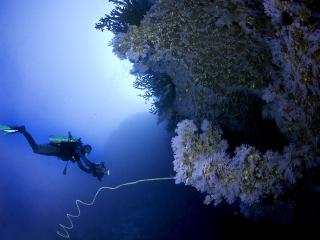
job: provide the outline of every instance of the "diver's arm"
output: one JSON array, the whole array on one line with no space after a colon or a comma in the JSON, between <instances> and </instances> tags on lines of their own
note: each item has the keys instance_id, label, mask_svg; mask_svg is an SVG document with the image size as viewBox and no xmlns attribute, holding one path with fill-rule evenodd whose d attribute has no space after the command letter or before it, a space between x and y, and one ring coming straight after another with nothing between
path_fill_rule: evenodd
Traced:
<instances>
[{"instance_id":1,"label":"diver's arm","mask_svg":"<svg viewBox=\"0 0 320 240\"><path fill-rule=\"evenodd\" d=\"M79 160L77 162L80 169L87 173L92 174L93 172L93 165L84 155L80 150L76 150L76 152L79 156ZM84 166L83 162L84 162L86 166Z\"/></svg>"},{"instance_id":2,"label":"diver's arm","mask_svg":"<svg viewBox=\"0 0 320 240\"><path fill-rule=\"evenodd\" d=\"M79 168L85 172L90 173L92 173L92 169L91 168L87 168L83 165L81 161L79 161L81 160L77 161Z\"/></svg>"},{"instance_id":3,"label":"diver's arm","mask_svg":"<svg viewBox=\"0 0 320 240\"><path fill-rule=\"evenodd\" d=\"M84 154L79 147L78 149L77 147L76 152L79 157L80 158L78 162L81 161L88 167L91 168L96 165L97 164L95 164L88 160ZM83 165L82 162L81 164Z\"/></svg>"},{"instance_id":4,"label":"diver's arm","mask_svg":"<svg viewBox=\"0 0 320 240\"><path fill-rule=\"evenodd\" d=\"M93 163L89 161L83 153L79 147L78 149L77 147L76 152L80 159L80 161L82 161L86 166L91 167L93 166L91 165L95 165Z\"/></svg>"},{"instance_id":5,"label":"diver's arm","mask_svg":"<svg viewBox=\"0 0 320 240\"><path fill-rule=\"evenodd\" d=\"M76 153L77 153L80 159L77 161L80 168L86 172L89 173L93 174L92 175L97 177L100 182L105 174L106 170L104 163L98 164L92 162L88 160L81 150L82 149L76 149ZM87 170L83 164L84 163L88 168ZM107 175L109 175L109 171L108 170Z\"/></svg>"},{"instance_id":6,"label":"diver's arm","mask_svg":"<svg viewBox=\"0 0 320 240\"><path fill-rule=\"evenodd\" d=\"M96 165L90 161L86 158L84 154L83 153L80 157L81 159L84 163L85 164L90 167L93 167L91 166Z\"/></svg>"}]
</instances>

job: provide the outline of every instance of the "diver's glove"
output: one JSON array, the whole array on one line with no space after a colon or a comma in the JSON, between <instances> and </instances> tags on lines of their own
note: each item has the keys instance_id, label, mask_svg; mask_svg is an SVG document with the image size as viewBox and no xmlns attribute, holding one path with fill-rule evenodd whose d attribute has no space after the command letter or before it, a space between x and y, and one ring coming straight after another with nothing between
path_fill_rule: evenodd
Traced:
<instances>
[{"instance_id":1,"label":"diver's glove","mask_svg":"<svg viewBox=\"0 0 320 240\"><path fill-rule=\"evenodd\" d=\"M109 176L110 175L110 171L106 169L105 164L104 166L104 162L99 163L101 164L94 164L92 167L92 172L93 176L96 176L97 177L100 182L104 176L107 175Z\"/></svg>"}]
</instances>

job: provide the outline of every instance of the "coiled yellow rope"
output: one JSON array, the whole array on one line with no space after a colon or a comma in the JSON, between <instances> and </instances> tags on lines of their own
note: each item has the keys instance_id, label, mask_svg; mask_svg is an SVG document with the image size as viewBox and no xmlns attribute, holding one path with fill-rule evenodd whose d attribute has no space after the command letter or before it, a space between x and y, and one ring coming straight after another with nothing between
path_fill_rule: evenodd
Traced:
<instances>
[{"instance_id":1,"label":"coiled yellow rope","mask_svg":"<svg viewBox=\"0 0 320 240\"><path fill-rule=\"evenodd\" d=\"M158 181L169 180L173 180L176 178L172 177L165 177L161 178L157 178L143 179L132 182L128 182L123 184L118 185L114 187L110 187L104 186L99 188L95 194L94 197L91 202L87 203L80 200L76 200L75 202L78 212L76 215L74 215L67 213L66 215L70 223L70 226L66 226L62 224L58 225L63 229L64 233L59 231L55 231L60 237L69 239L70 237L68 230L70 230L74 228L73 222L71 218L76 218L80 217L81 213L80 206L79 207L80 202L83 205L90 206L94 204L96 200L97 197L102 190L106 189L111 190L115 190L125 186L139 184L137 183L145 182Z\"/></svg>"}]
</instances>

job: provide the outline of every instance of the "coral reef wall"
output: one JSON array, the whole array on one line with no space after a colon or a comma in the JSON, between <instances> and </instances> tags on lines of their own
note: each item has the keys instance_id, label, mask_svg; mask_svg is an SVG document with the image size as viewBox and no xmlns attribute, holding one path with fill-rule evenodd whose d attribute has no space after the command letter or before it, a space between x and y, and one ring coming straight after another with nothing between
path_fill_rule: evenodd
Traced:
<instances>
[{"instance_id":1,"label":"coral reef wall","mask_svg":"<svg viewBox=\"0 0 320 240\"><path fill-rule=\"evenodd\" d=\"M165 0L148 1L148 11L144 11L139 24L128 24L125 31L116 33L112 43L115 54L122 59L129 59L133 64L132 72L137 78L133 86L146 91L143 96L148 100L153 99L153 111L161 119L168 119L171 128L175 128L176 135L172 140L172 147L174 154L174 169L176 173L176 182L193 186L205 195L205 203L218 204L222 201L240 206L240 210L244 215L254 217L268 217L285 221L320 211L315 202L319 201L320 178L319 173L320 153L319 149L320 111L319 65L320 61L320 6L316 0L285 1L275 0L183 0L177 1ZM308 197L301 200L301 194Z\"/></svg>"}]
</instances>

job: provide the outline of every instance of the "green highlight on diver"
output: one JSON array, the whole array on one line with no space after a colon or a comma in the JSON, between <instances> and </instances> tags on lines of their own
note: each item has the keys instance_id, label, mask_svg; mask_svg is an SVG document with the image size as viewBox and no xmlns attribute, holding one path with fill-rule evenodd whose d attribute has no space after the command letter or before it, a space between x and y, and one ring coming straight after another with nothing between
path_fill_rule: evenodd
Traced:
<instances>
[{"instance_id":1,"label":"green highlight on diver","mask_svg":"<svg viewBox=\"0 0 320 240\"><path fill-rule=\"evenodd\" d=\"M52 143L59 144L63 142L77 142L81 140L81 138L75 138L69 135L70 136L60 136L54 135L49 137L49 141Z\"/></svg>"}]
</instances>

